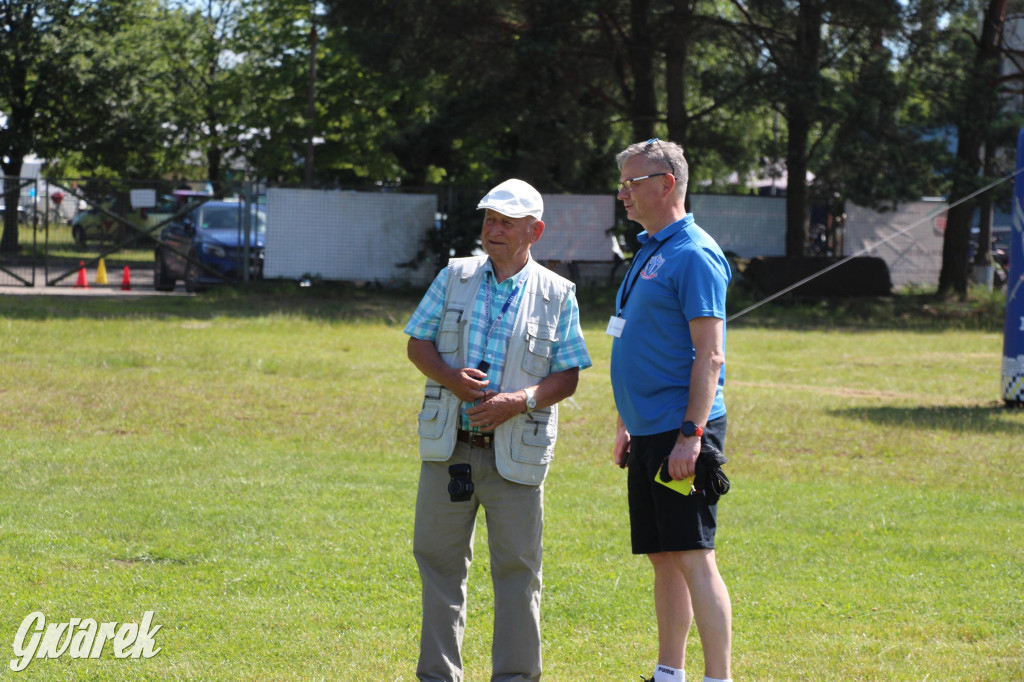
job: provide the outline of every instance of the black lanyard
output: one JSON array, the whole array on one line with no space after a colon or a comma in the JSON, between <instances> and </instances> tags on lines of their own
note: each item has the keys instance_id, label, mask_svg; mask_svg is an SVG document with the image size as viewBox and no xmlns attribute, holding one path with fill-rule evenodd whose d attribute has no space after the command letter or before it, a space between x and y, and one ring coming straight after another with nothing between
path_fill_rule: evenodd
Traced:
<instances>
[{"instance_id":1,"label":"black lanyard","mask_svg":"<svg viewBox=\"0 0 1024 682\"><path fill-rule=\"evenodd\" d=\"M675 235L673 234L658 243L658 244L647 256L644 260L636 276L634 276L632 283L629 283L629 276L633 269L636 263L635 256L630 266L624 278L617 314L618 318L622 316L622 312L633 289L643 270L651 259L663 245L672 239ZM652 236L651 239L657 239Z\"/></svg>"}]
</instances>

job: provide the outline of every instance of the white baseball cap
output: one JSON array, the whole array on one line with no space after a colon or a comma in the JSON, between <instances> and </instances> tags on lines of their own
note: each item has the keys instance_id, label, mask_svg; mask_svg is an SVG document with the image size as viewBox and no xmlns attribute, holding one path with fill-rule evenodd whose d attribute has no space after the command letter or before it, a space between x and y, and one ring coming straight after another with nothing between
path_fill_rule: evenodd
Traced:
<instances>
[{"instance_id":1,"label":"white baseball cap","mask_svg":"<svg viewBox=\"0 0 1024 682\"><path fill-rule=\"evenodd\" d=\"M501 183L489 191L478 204L478 209L491 209L511 218L519 218L527 216L532 216L540 220L543 213L543 201L539 192L529 184L519 179L510 179Z\"/></svg>"}]
</instances>

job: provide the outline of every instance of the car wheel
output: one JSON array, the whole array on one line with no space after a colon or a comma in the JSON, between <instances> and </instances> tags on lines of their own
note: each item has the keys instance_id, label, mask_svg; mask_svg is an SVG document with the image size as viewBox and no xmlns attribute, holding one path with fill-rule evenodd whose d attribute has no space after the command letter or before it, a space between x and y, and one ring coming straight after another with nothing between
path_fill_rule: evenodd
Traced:
<instances>
[{"instance_id":1,"label":"car wheel","mask_svg":"<svg viewBox=\"0 0 1024 682\"><path fill-rule=\"evenodd\" d=\"M186 266L185 277L185 285L186 291L194 293L205 291L205 287L202 284L200 278L200 269L195 263L190 261Z\"/></svg>"},{"instance_id":2,"label":"car wheel","mask_svg":"<svg viewBox=\"0 0 1024 682\"><path fill-rule=\"evenodd\" d=\"M166 265L163 256L158 250L155 255L154 270L154 289L158 291L173 291L176 283L174 279L168 276Z\"/></svg>"},{"instance_id":3,"label":"car wheel","mask_svg":"<svg viewBox=\"0 0 1024 682\"><path fill-rule=\"evenodd\" d=\"M86 238L85 231L80 224L73 227L72 234L75 244L81 247L86 247Z\"/></svg>"}]
</instances>

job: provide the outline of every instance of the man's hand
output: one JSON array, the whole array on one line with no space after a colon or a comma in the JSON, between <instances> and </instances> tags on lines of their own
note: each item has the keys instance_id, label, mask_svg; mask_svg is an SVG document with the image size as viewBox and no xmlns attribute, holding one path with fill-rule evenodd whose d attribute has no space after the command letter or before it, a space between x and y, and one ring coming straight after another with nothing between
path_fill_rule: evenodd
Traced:
<instances>
[{"instance_id":1,"label":"man's hand","mask_svg":"<svg viewBox=\"0 0 1024 682\"><path fill-rule=\"evenodd\" d=\"M493 431L496 427L523 412L525 408L525 392L520 390L512 393L496 393L492 391L487 391L479 403L466 411L466 415L470 418L470 425L485 431Z\"/></svg>"},{"instance_id":2,"label":"man's hand","mask_svg":"<svg viewBox=\"0 0 1024 682\"><path fill-rule=\"evenodd\" d=\"M410 337L407 348L408 358L424 375L445 387L464 402L474 402L488 396L487 387L489 383L484 372L475 368L454 368L447 365L436 349L434 342Z\"/></svg>"},{"instance_id":3,"label":"man's hand","mask_svg":"<svg viewBox=\"0 0 1024 682\"><path fill-rule=\"evenodd\" d=\"M478 369L468 368L452 369L444 384L448 388L461 400L465 402L474 402L485 398L488 394L493 395L493 391L489 392L486 390L489 383L484 372Z\"/></svg>"},{"instance_id":4,"label":"man's hand","mask_svg":"<svg viewBox=\"0 0 1024 682\"><path fill-rule=\"evenodd\" d=\"M629 450L631 437L620 418L618 422L613 450L613 456L615 464L621 468L628 467Z\"/></svg>"},{"instance_id":5,"label":"man's hand","mask_svg":"<svg viewBox=\"0 0 1024 682\"><path fill-rule=\"evenodd\" d=\"M674 480L680 480L694 476L696 467L696 461L701 449L701 440L698 436L688 438L681 438L674 446L669 456L668 465L668 472Z\"/></svg>"}]
</instances>

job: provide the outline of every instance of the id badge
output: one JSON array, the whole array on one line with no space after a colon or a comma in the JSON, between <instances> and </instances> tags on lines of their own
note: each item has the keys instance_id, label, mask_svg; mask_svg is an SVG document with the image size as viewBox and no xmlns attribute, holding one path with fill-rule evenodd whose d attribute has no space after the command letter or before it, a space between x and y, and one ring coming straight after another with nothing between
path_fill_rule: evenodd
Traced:
<instances>
[{"instance_id":1,"label":"id badge","mask_svg":"<svg viewBox=\"0 0 1024 682\"><path fill-rule=\"evenodd\" d=\"M626 322L624 318L617 316L610 317L606 332L609 335L616 338L620 338L621 336Z\"/></svg>"}]
</instances>

